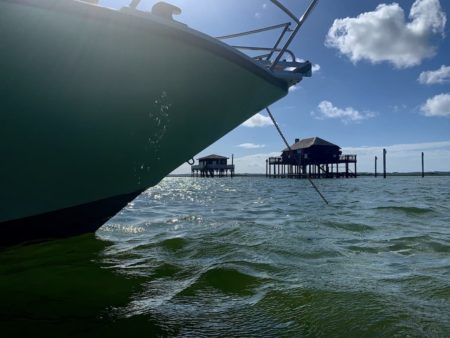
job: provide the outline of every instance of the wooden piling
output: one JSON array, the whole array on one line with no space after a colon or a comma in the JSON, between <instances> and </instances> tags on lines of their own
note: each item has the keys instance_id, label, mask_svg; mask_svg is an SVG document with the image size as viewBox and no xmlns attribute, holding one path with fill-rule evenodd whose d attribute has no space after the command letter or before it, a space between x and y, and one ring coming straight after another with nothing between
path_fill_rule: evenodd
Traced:
<instances>
[{"instance_id":1,"label":"wooden piling","mask_svg":"<svg viewBox=\"0 0 450 338\"><path fill-rule=\"evenodd\" d=\"M387 153L386 149L383 149L383 178L386 178L386 153Z\"/></svg>"},{"instance_id":2,"label":"wooden piling","mask_svg":"<svg viewBox=\"0 0 450 338\"><path fill-rule=\"evenodd\" d=\"M376 155L375 157L375 162L374 175L375 179L377 176L377 161L378 159Z\"/></svg>"},{"instance_id":3,"label":"wooden piling","mask_svg":"<svg viewBox=\"0 0 450 338\"><path fill-rule=\"evenodd\" d=\"M423 179L425 175L424 168L424 152L421 153L422 169L422 177Z\"/></svg>"}]
</instances>

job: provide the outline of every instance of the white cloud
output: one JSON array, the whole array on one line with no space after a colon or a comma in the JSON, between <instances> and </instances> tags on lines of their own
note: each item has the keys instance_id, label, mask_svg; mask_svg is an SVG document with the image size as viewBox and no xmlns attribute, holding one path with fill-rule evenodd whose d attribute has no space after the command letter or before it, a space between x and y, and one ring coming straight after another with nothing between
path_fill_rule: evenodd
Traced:
<instances>
[{"instance_id":1,"label":"white cloud","mask_svg":"<svg viewBox=\"0 0 450 338\"><path fill-rule=\"evenodd\" d=\"M436 48L432 43L432 36L439 33L443 36L446 23L446 16L441 7L439 0L416 0L413 4L409 14L409 21L405 17L405 13L398 3L386 4L380 4L374 11L363 13L354 19L349 17L335 20L326 37L326 46L337 49L344 55L354 62L367 60L373 63L389 62L398 68L410 67L420 64L423 59L430 58L436 54Z\"/></svg>"},{"instance_id":2,"label":"white cloud","mask_svg":"<svg viewBox=\"0 0 450 338\"><path fill-rule=\"evenodd\" d=\"M398 105L390 106L390 109L395 113L397 113L406 109L407 109L407 105L405 104L396 104Z\"/></svg>"},{"instance_id":3,"label":"white cloud","mask_svg":"<svg viewBox=\"0 0 450 338\"><path fill-rule=\"evenodd\" d=\"M450 141L445 141L441 142L434 142L414 144L399 144L382 147L342 147L343 154L356 154L358 162L358 172L374 172L374 157L378 156L378 173L382 172L382 151L384 147L387 151L387 172L409 172L421 170L421 152L425 153L425 171L448 171L450 167Z\"/></svg>"},{"instance_id":4,"label":"white cloud","mask_svg":"<svg viewBox=\"0 0 450 338\"><path fill-rule=\"evenodd\" d=\"M429 85L434 84L441 84L450 82L450 66L448 66L442 65L438 70L432 71L425 71L421 73L418 79L418 80L421 84L425 84Z\"/></svg>"},{"instance_id":5,"label":"white cloud","mask_svg":"<svg viewBox=\"0 0 450 338\"><path fill-rule=\"evenodd\" d=\"M376 114L372 112L368 111L360 112L351 107L347 107L343 109L333 106L332 102L326 101L321 101L318 106L319 112L312 112L312 115L319 119L338 119L345 123L353 122L357 122L374 117Z\"/></svg>"},{"instance_id":6,"label":"white cloud","mask_svg":"<svg viewBox=\"0 0 450 338\"><path fill-rule=\"evenodd\" d=\"M259 127L263 127L273 125L272 121L270 118L270 117L262 115L261 113L258 113L243 123L242 126L252 128Z\"/></svg>"},{"instance_id":7,"label":"white cloud","mask_svg":"<svg viewBox=\"0 0 450 338\"><path fill-rule=\"evenodd\" d=\"M238 147L246 149L253 149L264 148L265 146L266 145L262 144L246 143L245 143L237 145L237 147Z\"/></svg>"},{"instance_id":8,"label":"white cloud","mask_svg":"<svg viewBox=\"0 0 450 338\"><path fill-rule=\"evenodd\" d=\"M254 16L255 16L255 18L259 19L261 18L263 14L260 12L256 12ZM261 7L263 9L261 10L266 10L267 8L267 4L265 3L263 3Z\"/></svg>"},{"instance_id":9,"label":"white cloud","mask_svg":"<svg viewBox=\"0 0 450 338\"><path fill-rule=\"evenodd\" d=\"M262 153L256 154L235 158L234 162L236 166L236 173L242 174L245 173L258 173L260 174L265 173L266 163L266 159L270 157L280 156L281 152ZM282 147L280 145L280 150Z\"/></svg>"},{"instance_id":10,"label":"white cloud","mask_svg":"<svg viewBox=\"0 0 450 338\"><path fill-rule=\"evenodd\" d=\"M425 116L432 117L438 116L443 117L450 117L450 92L445 94L441 94L437 95L432 98L428 99L424 105L422 105L421 110Z\"/></svg>"}]
</instances>

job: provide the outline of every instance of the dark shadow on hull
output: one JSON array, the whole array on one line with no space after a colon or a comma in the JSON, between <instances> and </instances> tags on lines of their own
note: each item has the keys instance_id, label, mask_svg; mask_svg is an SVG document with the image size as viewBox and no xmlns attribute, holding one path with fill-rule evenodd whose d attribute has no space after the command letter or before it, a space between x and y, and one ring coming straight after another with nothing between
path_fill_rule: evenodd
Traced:
<instances>
[{"instance_id":1,"label":"dark shadow on hull","mask_svg":"<svg viewBox=\"0 0 450 338\"><path fill-rule=\"evenodd\" d=\"M42 241L51 239L62 238L88 233L94 232L143 191L126 194L105 199L77 206L15 220L0 223L0 247L5 247L24 243Z\"/></svg>"}]
</instances>

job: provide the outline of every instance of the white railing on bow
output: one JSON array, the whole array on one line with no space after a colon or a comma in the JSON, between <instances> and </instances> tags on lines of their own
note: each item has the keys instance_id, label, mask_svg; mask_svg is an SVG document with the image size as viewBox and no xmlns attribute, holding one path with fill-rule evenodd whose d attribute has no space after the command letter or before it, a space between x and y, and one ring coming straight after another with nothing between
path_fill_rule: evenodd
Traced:
<instances>
[{"instance_id":1,"label":"white railing on bow","mask_svg":"<svg viewBox=\"0 0 450 338\"><path fill-rule=\"evenodd\" d=\"M253 57L259 61L265 61L265 63L271 70L275 70L284 54L289 54L292 62L296 62L295 54L288 49L294 39L302 26L316 6L319 0L312 0L306 10L300 18L298 18L287 8L283 4L277 0L271 0L272 3L288 15L292 19L295 24L295 28L291 29L292 22L288 22L280 24L244 32L222 36L217 37L217 39L223 40L245 36L280 29L282 30L273 47L261 47L251 46L233 45L232 47L242 50L258 51L267 52L267 53ZM290 33L289 37L280 49L280 45L286 36L287 33ZM271 58L276 55L275 59L271 62Z\"/></svg>"}]
</instances>

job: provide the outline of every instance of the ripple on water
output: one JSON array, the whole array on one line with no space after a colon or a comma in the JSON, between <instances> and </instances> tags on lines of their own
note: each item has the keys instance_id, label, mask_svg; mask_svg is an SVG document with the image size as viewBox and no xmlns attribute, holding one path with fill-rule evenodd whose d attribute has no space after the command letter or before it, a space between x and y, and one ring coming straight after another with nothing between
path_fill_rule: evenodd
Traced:
<instances>
[{"instance_id":1,"label":"ripple on water","mask_svg":"<svg viewBox=\"0 0 450 338\"><path fill-rule=\"evenodd\" d=\"M373 241L369 243L365 243L358 245L352 245L346 246L346 249L355 252L362 252L372 254L377 254L387 252L391 252L406 255L416 255L422 253L446 253L450 252L450 244L439 241L427 235L423 235L421 236L407 236L381 241Z\"/></svg>"},{"instance_id":2,"label":"ripple on water","mask_svg":"<svg viewBox=\"0 0 450 338\"><path fill-rule=\"evenodd\" d=\"M354 232L360 232L373 231L374 229L373 227L363 223L349 222L328 221L324 221L323 224L332 228L340 229L349 231Z\"/></svg>"},{"instance_id":3,"label":"ripple on water","mask_svg":"<svg viewBox=\"0 0 450 338\"><path fill-rule=\"evenodd\" d=\"M187 288L182 291L178 296L186 297L187 296L194 296L199 292L211 288L225 294L232 294L244 296L252 295L255 289L262 284L264 280L258 277L253 276L240 271L234 268L224 267L213 267L201 273L197 280Z\"/></svg>"},{"instance_id":4,"label":"ripple on water","mask_svg":"<svg viewBox=\"0 0 450 338\"><path fill-rule=\"evenodd\" d=\"M160 244L161 247L171 251L177 251L183 249L187 244L187 240L183 238L179 237L174 237L176 238L170 238L162 241Z\"/></svg>"},{"instance_id":5,"label":"ripple on water","mask_svg":"<svg viewBox=\"0 0 450 338\"><path fill-rule=\"evenodd\" d=\"M429 241L428 245L434 252L441 253L450 253L450 245L448 242L444 243L441 241L433 240L435 241Z\"/></svg>"},{"instance_id":6,"label":"ripple on water","mask_svg":"<svg viewBox=\"0 0 450 338\"><path fill-rule=\"evenodd\" d=\"M393 206L381 206L379 207L373 208L382 212L389 212L389 211L393 212L400 213L411 216L415 216L429 214L434 212L435 211L431 208L421 207L413 207Z\"/></svg>"},{"instance_id":7,"label":"ripple on water","mask_svg":"<svg viewBox=\"0 0 450 338\"><path fill-rule=\"evenodd\" d=\"M401 276L383 279L382 281L387 285L401 285L401 290L405 297L406 301L412 303L417 302L420 304L419 309L422 310L434 303L436 304L436 313L426 313L425 316L430 317L440 317L443 321L448 320L450 326L450 319L447 314L445 308L449 301L450 303L450 281L446 278L445 278L422 274L412 273L405 276Z\"/></svg>"},{"instance_id":8,"label":"ripple on water","mask_svg":"<svg viewBox=\"0 0 450 338\"><path fill-rule=\"evenodd\" d=\"M418 236L407 236L399 238L391 239L389 242L388 250L393 251L408 251L414 254L423 253L435 252L436 253L446 253L450 252L450 244L438 240L428 235L420 235Z\"/></svg>"},{"instance_id":9,"label":"ripple on water","mask_svg":"<svg viewBox=\"0 0 450 338\"><path fill-rule=\"evenodd\" d=\"M349 245L351 246L347 246L346 249L352 252L360 253L377 254L385 251L387 250L382 247L370 245Z\"/></svg>"},{"instance_id":10,"label":"ripple on water","mask_svg":"<svg viewBox=\"0 0 450 338\"><path fill-rule=\"evenodd\" d=\"M354 337L377 335L381 330L388 336L399 334L402 330L397 324L400 318L406 316L403 310L393 302L379 294L367 292L332 291L310 288L298 288L287 291L278 290L270 291L257 305L256 311L264 311L272 321L286 323L286 328L283 329L284 335L291 336L306 336L319 337L346 336L350 333Z\"/></svg>"},{"instance_id":11,"label":"ripple on water","mask_svg":"<svg viewBox=\"0 0 450 338\"><path fill-rule=\"evenodd\" d=\"M162 264L158 266L153 270L153 274L154 278L175 277L179 272L183 271L182 267L179 266L174 264L166 263L162 263Z\"/></svg>"}]
</instances>

